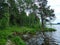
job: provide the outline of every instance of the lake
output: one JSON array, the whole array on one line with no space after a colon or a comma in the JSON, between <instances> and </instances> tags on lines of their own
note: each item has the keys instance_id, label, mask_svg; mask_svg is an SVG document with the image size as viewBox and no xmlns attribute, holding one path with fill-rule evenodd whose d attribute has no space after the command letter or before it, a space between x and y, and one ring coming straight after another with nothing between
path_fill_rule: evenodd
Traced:
<instances>
[{"instance_id":1,"label":"lake","mask_svg":"<svg viewBox=\"0 0 60 45\"><path fill-rule=\"evenodd\" d=\"M53 31L53 32L44 32L44 35L41 32L37 32L36 35L33 37L32 38L25 42L27 43L27 45L44 45L44 42L50 43L49 44L45 44L45 45L60 45L60 25L53 25L48 27L51 27L56 29L56 31ZM44 41L44 39L47 41ZM44 36L45 35L45 36ZM44 38L43 37L44 37Z\"/></svg>"},{"instance_id":2,"label":"lake","mask_svg":"<svg viewBox=\"0 0 60 45\"><path fill-rule=\"evenodd\" d=\"M53 25L53 28L57 29L56 30L56 31L52 33L52 35L58 45L60 45L60 25Z\"/></svg>"}]
</instances>

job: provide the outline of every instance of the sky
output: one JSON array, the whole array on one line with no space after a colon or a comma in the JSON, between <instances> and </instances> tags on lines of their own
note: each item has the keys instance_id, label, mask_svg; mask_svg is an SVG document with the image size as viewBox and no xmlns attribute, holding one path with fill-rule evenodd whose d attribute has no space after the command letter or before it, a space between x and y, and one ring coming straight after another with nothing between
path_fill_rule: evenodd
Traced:
<instances>
[{"instance_id":1,"label":"sky","mask_svg":"<svg viewBox=\"0 0 60 45\"><path fill-rule=\"evenodd\" d=\"M50 5L53 10L54 8L54 12L56 16L56 18L54 22L55 23L60 22L60 0L48 0L48 5Z\"/></svg>"}]
</instances>

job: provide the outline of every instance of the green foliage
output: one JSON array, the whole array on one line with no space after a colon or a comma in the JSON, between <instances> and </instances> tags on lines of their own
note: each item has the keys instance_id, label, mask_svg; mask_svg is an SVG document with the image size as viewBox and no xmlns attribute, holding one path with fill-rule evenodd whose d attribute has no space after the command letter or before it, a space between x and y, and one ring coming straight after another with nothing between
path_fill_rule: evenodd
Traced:
<instances>
[{"instance_id":1,"label":"green foliage","mask_svg":"<svg viewBox=\"0 0 60 45\"><path fill-rule=\"evenodd\" d=\"M5 45L7 41L5 40L7 39L0 39L0 45Z\"/></svg>"},{"instance_id":2,"label":"green foliage","mask_svg":"<svg viewBox=\"0 0 60 45\"><path fill-rule=\"evenodd\" d=\"M2 29L8 26L10 26L10 25L29 26L29 27L32 27L35 26L38 23L38 26L40 21L39 18L37 17L35 12L36 10L39 10L38 7L36 6L36 4L34 4L34 1L31 0L24 0L23 2L22 0L17 0L17 2L15 0L8 0L9 5L7 3L4 3L4 1L2 0L2 3L0 4L0 7L2 7L1 11L0 12L2 13L0 14L1 16L0 17L1 19L0 19L0 26ZM45 14L43 16L45 18L45 17L48 17L48 16L51 17L54 11L53 10L50 10L49 6L48 8L45 8L46 5L43 5L41 9L42 9L43 13ZM26 8L27 10L32 9L33 11L32 13L30 13L30 15L27 17L26 13L25 13ZM26 5L24 5L25 3ZM18 7L20 7L18 8ZM21 9L23 9L21 10ZM49 15L47 16L47 15ZM11 24L9 25L9 24ZM17 2L18 2L18 3ZM20 10L19 10L20 9Z\"/></svg>"},{"instance_id":3,"label":"green foliage","mask_svg":"<svg viewBox=\"0 0 60 45\"><path fill-rule=\"evenodd\" d=\"M7 4L2 2L1 6L2 8L0 11L1 16L0 14L1 17L0 18L0 29L2 29L6 28L9 24L9 8Z\"/></svg>"},{"instance_id":4,"label":"green foliage","mask_svg":"<svg viewBox=\"0 0 60 45\"><path fill-rule=\"evenodd\" d=\"M50 32L55 31L56 31L56 29L50 28L45 28L45 31L50 31L48 32L52 31Z\"/></svg>"},{"instance_id":5,"label":"green foliage","mask_svg":"<svg viewBox=\"0 0 60 45\"><path fill-rule=\"evenodd\" d=\"M11 39L12 41L13 42L17 45L26 45L26 44L20 37L16 36L17 37L14 37Z\"/></svg>"},{"instance_id":6,"label":"green foliage","mask_svg":"<svg viewBox=\"0 0 60 45\"><path fill-rule=\"evenodd\" d=\"M3 19L1 20L0 21L0 29L1 29L5 28L6 24L5 26L6 23L4 22L7 22Z\"/></svg>"}]
</instances>

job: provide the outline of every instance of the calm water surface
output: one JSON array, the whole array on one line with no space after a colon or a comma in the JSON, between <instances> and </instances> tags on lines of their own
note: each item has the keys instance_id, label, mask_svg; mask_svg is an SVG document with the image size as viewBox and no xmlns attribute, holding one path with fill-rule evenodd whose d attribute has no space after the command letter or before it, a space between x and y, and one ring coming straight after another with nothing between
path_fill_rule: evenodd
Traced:
<instances>
[{"instance_id":1,"label":"calm water surface","mask_svg":"<svg viewBox=\"0 0 60 45\"><path fill-rule=\"evenodd\" d=\"M55 25L49 26L48 24L49 27L57 29L55 30L57 31L49 32L44 32L45 35L45 39L46 37L47 41L45 41L50 43L46 45L60 45L60 25ZM41 32L37 32L37 34L33 37L27 41L27 45L41 45L45 42L44 39L43 37L44 35L42 35L42 33Z\"/></svg>"},{"instance_id":2,"label":"calm water surface","mask_svg":"<svg viewBox=\"0 0 60 45\"><path fill-rule=\"evenodd\" d=\"M57 29L56 30L56 31L52 33L52 36L55 40L57 44L58 42L58 45L60 45L60 25L53 25L53 28Z\"/></svg>"}]
</instances>

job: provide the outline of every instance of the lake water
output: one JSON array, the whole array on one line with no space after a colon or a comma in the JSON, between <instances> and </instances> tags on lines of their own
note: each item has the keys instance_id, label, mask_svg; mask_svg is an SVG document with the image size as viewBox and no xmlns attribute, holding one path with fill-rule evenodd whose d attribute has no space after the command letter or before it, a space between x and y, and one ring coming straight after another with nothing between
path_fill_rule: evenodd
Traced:
<instances>
[{"instance_id":1,"label":"lake water","mask_svg":"<svg viewBox=\"0 0 60 45\"><path fill-rule=\"evenodd\" d=\"M52 35L58 45L60 45L60 25L53 25L53 28L57 29L56 30L56 31L52 33Z\"/></svg>"},{"instance_id":2,"label":"lake water","mask_svg":"<svg viewBox=\"0 0 60 45\"><path fill-rule=\"evenodd\" d=\"M53 26L48 26L56 29L56 31L52 32L44 32L45 34L45 39L47 39L47 41L45 41L50 43L48 44L44 44L47 45L60 45L60 25L51 25ZM43 42L45 42L43 36L41 32L39 34L39 32L34 36L36 37L31 37L33 38L29 39L27 45L42 45Z\"/></svg>"}]
</instances>

